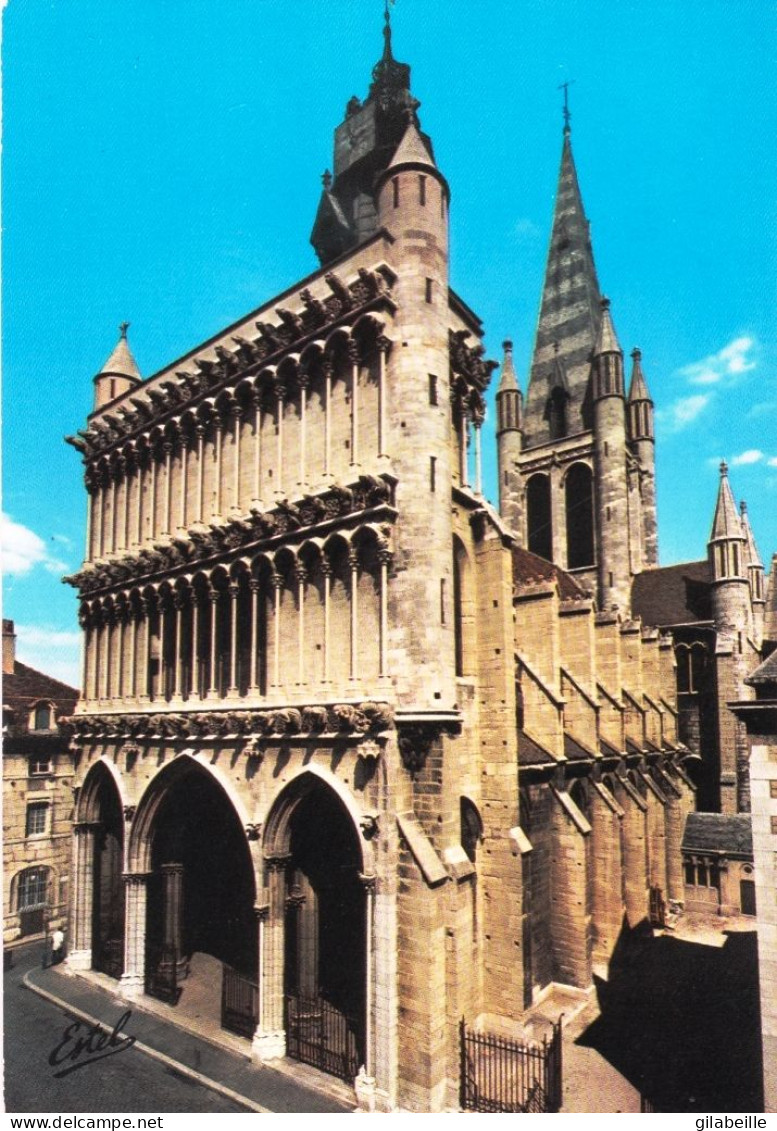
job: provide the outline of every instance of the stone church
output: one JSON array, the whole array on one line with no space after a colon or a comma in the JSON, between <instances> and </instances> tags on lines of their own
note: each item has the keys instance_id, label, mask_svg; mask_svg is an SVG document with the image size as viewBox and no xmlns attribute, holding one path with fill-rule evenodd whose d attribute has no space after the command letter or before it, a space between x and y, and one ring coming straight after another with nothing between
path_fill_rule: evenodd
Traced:
<instances>
[{"instance_id":1,"label":"stone church","mask_svg":"<svg viewBox=\"0 0 777 1131\"><path fill-rule=\"evenodd\" d=\"M483 497L480 429L495 362L485 359L479 316L448 285L448 185L420 123L408 66L393 58L389 20L366 100L352 98L335 133L333 173L326 174L311 237L322 267L147 379L140 377L123 326L119 343L95 379L95 411L71 442L83 455L89 509L86 560L74 578L84 639L81 701L72 722L77 788L71 970L107 972L129 1000L150 992L179 1010L200 954L217 961L223 982L221 1024L244 1035L246 1052L260 1062L290 1056L350 1080L362 1110L434 1112L459 1106L459 1023L517 1033L524 1012L553 982L588 988L595 963L605 964L624 926L644 921L653 906L683 903L681 840L695 790L680 732L675 652L685 641L671 618L639 616L639 579L658 575L652 403L637 350L628 383L608 301L600 295L567 125L539 327L525 404L506 343L497 397L500 509ZM730 582L744 608L759 577L741 524L726 495L713 535L708 591Z\"/></svg>"}]
</instances>

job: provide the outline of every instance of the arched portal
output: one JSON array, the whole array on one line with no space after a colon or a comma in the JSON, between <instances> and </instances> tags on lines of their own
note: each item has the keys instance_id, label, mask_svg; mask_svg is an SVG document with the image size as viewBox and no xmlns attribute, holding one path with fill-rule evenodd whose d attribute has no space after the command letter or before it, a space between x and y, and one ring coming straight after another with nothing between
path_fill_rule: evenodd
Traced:
<instances>
[{"instance_id":1,"label":"arched portal","mask_svg":"<svg viewBox=\"0 0 777 1131\"><path fill-rule=\"evenodd\" d=\"M255 877L246 831L231 797L210 770L186 754L178 758L156 776L139 806L130 847L130 866L147 876L145 903L145 990L174 1003L197 955L197 978L205 983L195 991L207 997L206 1011L217 1012L224 967L255 983L258 967L257 931L254 908L256 892Z\"/></svg>"},{"instance_id":2,"label":"arched portal","mask_svg":"<svg viewBox=\"0 0 777 1131\"><path fill-rule=\"evenodd\" d=\"M124 910L125 906L123 878L124 826L122 805L116 781L105 763L99 762L88 772L79 801L79 819L89 825L93 847L92 860L88 882L91 889L91 923L87 928L91 937L92 967L117 979L122 975L124 954ZM89 892L78 892L79 898L87 897Z\"/></svg>"},{"instance_id":3,"label":"arched portal","mask_svg":"<svg viewBox=\"0 0 777 1131\"><path fill-rule=\"evenodd\" d=\"M542 474L534 474L529 480L526 488L528 547L531 552L550 561L553 560L551 485L549 476Z\"/></svg>"},{"instance_id":4,"label":"arched portal","mask_svg":"<svg viewBox=\"0 0 777 1131\"><path fill-rule=\"evenodd\" d=\"M344 1079L353 1080L361 1065L369 1059L364 1042L368 978L367 959L368 899L361 839L348 809L334 789L316 775L308 772L290 784L279 797L268 819L265 846L271 889L271 929L283 931L282 970L268 970L267 994L269 1013L277 1013L281 993L287 1054Z\"/></svg>"}]
</instances>

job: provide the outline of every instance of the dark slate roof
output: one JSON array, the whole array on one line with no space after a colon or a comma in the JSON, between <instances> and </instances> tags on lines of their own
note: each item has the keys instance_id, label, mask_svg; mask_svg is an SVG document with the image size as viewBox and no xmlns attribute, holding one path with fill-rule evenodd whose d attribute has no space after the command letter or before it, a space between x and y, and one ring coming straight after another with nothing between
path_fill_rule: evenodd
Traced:
<instances>
[{"instance_id":1,"label":"dark slate roof","mask_svg":"<svg viewBox=\"0 0 777 1131\"><path fill-rule=\"evenodd\" d=\"M643 624L660 627L712 620L708 561L704 560L645 571L634 578L632 586L632 614L642 619Z\"/></svg>"},{"instance_id":2,"label":"dark slate roof","mask_svg":"<svg viewBox=\"0 0 777 1131\"><path fill-rule=\"evenodd\" d=\"M566 572L552 563L525 549L516 546L512 548L513 567L513 581L515 589L528 585L556 580L558 586L561 599L582 599L587 595L574 579Z\"/></svg>"},{"instance_id":3,"label":"dark slate roof","mask_svg":"<svg viewBox=\"0 0 777 1131\"><path fill-rule=\"evenodd\" d=\"M55 703L58 715L72 715L79 694L78 690L15 660L13 674L8 673L3 676L2 701L4 706L8 707L17 715L16 722L22 721L17 716L27 712L40 700L51 701Z\"/></svg>"},{"instance_id":4,"label":"dark slate roof","mask_svg":"<svg viewBox=\"0 0 777 1131\"><path fill-rule=\"evenodd\" d=\"M546 765L557 762L556 758L548 751L533 739L525 731L518 729L518 744L519 764L527 766L534 765Z\"/></svg>"},{"instance_id":5,"label":"dark slate roof","mask_svg":"<svg viewBox=\"0 0 777 1131\"><path fill-rule=\"evenodd\" d=\"M774 683L777 684L777 648L768 657L745 681L749 685L757 686L766 685Z\"/></svg>"},{"instance_id":6,"label":"dark slate roof","mask_svg":"<svg viewBox=\"0 0 777 1131\"><path fill-rule=\"evenodd\" d=\"M620 758L623 753L605 739L600 737L599 742L600 752L603 756Z\"/></svg>"},{"instance_id":7,"label":"dark slate roof","mask_svg":"<svg viewBox=\"0 0 777 1131\"><path fill-rule=\"evenodd\" d=\"M753 855L751 818L749 814L728 815L713 813L691 812L687 818L682 845L682 852L697 854L719 854L751 859Z\"/></svg>"},{"instance_id":8,"label":"dark slate roof","mask_svg":"<svg viewBox=\"0 0 777 1131\"><path fill-rule=\"evenodd\" d=\"M591 760L594 756L593 752L586 747L566 731L564 734L564 753L569 760Z\"/></svg>"}]
</instances>

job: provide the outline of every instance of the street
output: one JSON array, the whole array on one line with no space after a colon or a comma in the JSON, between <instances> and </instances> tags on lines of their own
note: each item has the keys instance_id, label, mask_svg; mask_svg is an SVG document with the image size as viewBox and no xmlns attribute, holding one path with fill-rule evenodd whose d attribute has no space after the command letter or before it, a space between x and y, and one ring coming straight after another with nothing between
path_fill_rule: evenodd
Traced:
<instances>
[{"instance_id":1,"label":"street","mask_svg":"<svg viewBox=\"0 0 777 1131\"><path fill-rule=\"evenodd\" d=\"M53 1074L72 1063L64 1058L74 1047L73 1041L61 1048L58 1058L61 1064L50 1065L49 1056L62 1044L65 1031L73 1022L64 1012L25 988L22 983L25 972L40 964L42 945L34 945L14 951L14 967L4 972L4 1017L5 1109L11 1113L58 1112L194 1113L198 1112L235 1113L246 1109L131 1047L117 1049L110 1055L81 1066L58 1078ZM79 1035L88 1033L88 1025L78 1030ZM77 1063L88 1060L84 1055Z\"/></svg>"}]
</instances>

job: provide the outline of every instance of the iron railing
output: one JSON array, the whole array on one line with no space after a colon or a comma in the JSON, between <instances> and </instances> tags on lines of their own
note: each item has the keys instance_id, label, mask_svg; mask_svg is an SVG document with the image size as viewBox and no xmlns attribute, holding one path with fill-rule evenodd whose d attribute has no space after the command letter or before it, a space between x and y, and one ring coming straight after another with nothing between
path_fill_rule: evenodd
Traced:
<instances>
[{"instance_id":1,"label":"iron railing","mask_svg":"<svg viewBox=\"0 0 777 1131\"><path fill-rule=\"evenodd\" d=\"M145 984L145 992L158 999L171 1004L176 1004L180 996L181 990L178 984L178 956L175 947L163 946L156 948L149 949L146 955Z\"/></svg>"},{"instance_id":2,"label":"iron railing","mask_svg":"<svg viewBox=\"0 0 777 1131\"><path fill-rule=\"evenodd\" d=\"M490 1033L470 1030L463 1019L460 1023L460 1102L462 1110L493 1113L559 1112L562 1100L562 1043L561 1018L553 1027L553 1033L541 1042L525 1042Z\"/></svg>"},{"instance_id":3,"label":"iron railing","mask_svg":"<svg viewBox=\"0 0 777 1131\"><path fill-rule=\"evenodd\" d=\"M259 996L258 983L242 975L231 967L224 964L222 982L221 1026L226 1029L242 1036L252 1037L258 1024L259 1004Z\"/></svg>"},{"instance_id":4,"label":"iron railing","mask_svg":"<svg viewBox=\"0 0 777 1131\"><path fill-rule=\"evenodd\" d=\"M359 1029L355 1018L347 1015L319 997L304 997L287 992L285 999L287 1053L291 1057L346 1081L353 1082L359 1070Z\"/></svg>"}]
</instances>

